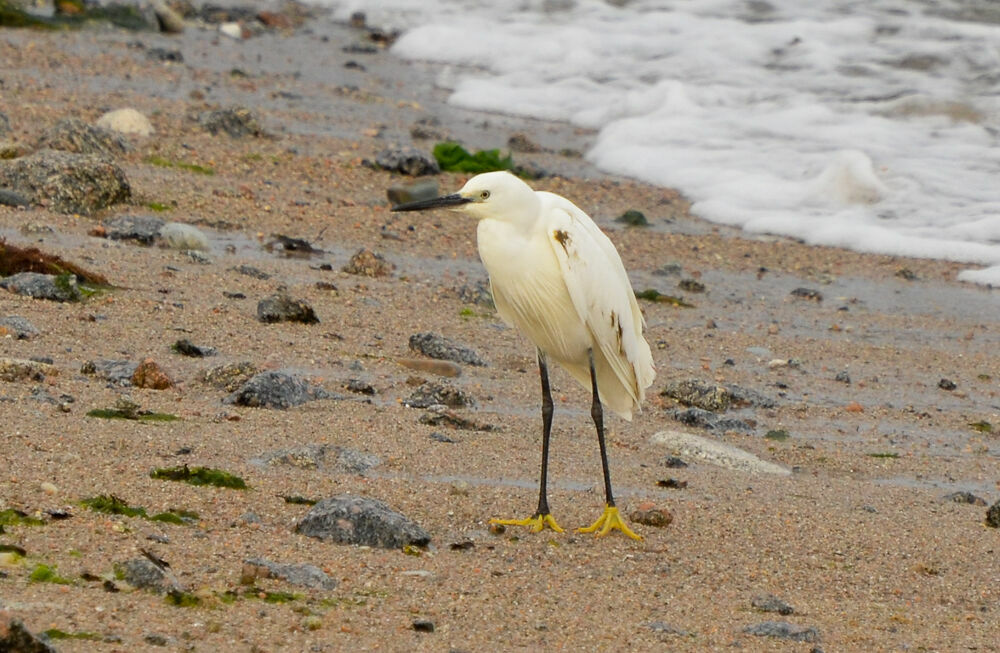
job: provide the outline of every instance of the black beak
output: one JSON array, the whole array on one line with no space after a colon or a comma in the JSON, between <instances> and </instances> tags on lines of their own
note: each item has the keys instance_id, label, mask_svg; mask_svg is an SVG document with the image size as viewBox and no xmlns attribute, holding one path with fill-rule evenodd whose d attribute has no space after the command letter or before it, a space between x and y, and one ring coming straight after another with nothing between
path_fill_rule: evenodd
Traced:
<instances>
[{"instance_id":1,"label":"black beak","mask_svg":"<svg viewBox=\"0 0 1000 653\"><path fill-rule=\"evenodd\" d=\"M468 203L473 200L463 197L457 193L430 199L414 201L397 205L390 210L395 211L417 211L443 207L453 207Z\"/></svg>"}]
</instances>

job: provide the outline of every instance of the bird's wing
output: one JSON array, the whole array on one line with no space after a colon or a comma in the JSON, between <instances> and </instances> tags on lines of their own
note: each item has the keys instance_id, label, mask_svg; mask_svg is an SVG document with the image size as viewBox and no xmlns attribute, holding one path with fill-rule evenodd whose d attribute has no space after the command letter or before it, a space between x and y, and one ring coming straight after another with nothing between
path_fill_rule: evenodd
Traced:
<instances>
[{"instance_id":1,"label":"bird's wing","mask_svg":"<svg viewBox=\"0 0 1000 653\"><path fill-rule=\"evenodd\" d=\"M578 314L591 332L594 343L601 351L611 368L637 404L643 399L645 388L651 384L655 374L648 345L642 335L644 321L620 257L612 242L585 213L571 203L553 195L553 205L546 210L548 238L561 267L566 285Z\"/></svg>"}]
</instances>

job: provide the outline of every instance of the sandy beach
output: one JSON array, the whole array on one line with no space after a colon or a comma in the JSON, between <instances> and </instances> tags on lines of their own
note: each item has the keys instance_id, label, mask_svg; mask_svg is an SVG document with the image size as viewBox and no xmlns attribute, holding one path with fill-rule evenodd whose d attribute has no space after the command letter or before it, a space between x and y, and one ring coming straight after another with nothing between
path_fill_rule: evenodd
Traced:
<instances>
[{"instance_id":1,"label":"sandy beach","mask_svg":"<svg viewBox=\"0 0 1000 653\"><path fill-rule=\"evenodd\" d=\"M94 636L52 640L58 651L624 650L939 651L1000 650L1000 530L983 525L988 506L1000 498L1000 294L954 280L960 264L864 254L734 231L698 220L679 193L601 174L578 156L592 135L565 126L464 112L447 107L430 68L403 63L379 47L359 54L368 32L313 17L297 30L272 30L240 41L194 26L177 36L99 28L59 32L0 29L0 110L11 122L4 140L27 152L58 119L96 121L105 111L133 106L156 127L116 160L128 176L133 200L88 216L0 205L0 234L8 243L52 253L105 276L115 288L79 302L49 302L0 290L0 316L24 316L39 334L0 339L0 357L52 360L43 379L0 381L0 510L18 510L44 524L4 526L0 542L24 550L0 564L0 606L32 631ZM631 422L609 418L611 472L624 515L649 505L673 514L667 527L633 524L644 540L576 534L603 509L600 464L586 393L561 370L551 371L555 399L550 504L566 533L491 532L490 517L527 517L535 506L541 435L537 371L532 345L486 306L463 301L458 290L487 280L476 253L475 224L447 213L391 214L386 189L414 179L365 165L386 147L407 143L429 152L436 141L455 137L471 149L502 148L520 131L544 151L512 154L551 173L531 185L565 195L590 214L616 244L637 291L653 289L691 304L641 301L657 372L643 411ZM308 508L283 497L322 499L346 493L382 500L431 533L427 549L385 549L328 543L294 532ZM332 395L283 410L224 404L229 392L200 380L210 367L242 362L299 375ZM672 383L691 380L748 389L773 401L726 412L749 428L708 430L674 418L686 407L660 392ZM160 219L197 226L211 243L200 259L176 249L102 237L97 227L118 216L154 214ZM791 472L785 475L745 473L680 454L687 467L668 467L673 451L656 441L662 431L684 431L740 448ZM486 362L449 379L399 364L422 355L409 349L409 336L429 331L473 350ZM403 404L422 381L454 386L476 400L455 413L493 430L456 430L420 422L428 411ZM162 560L199 605L182 607L116 578L114 567L145 552ZM364 473L256 461L271 452L325 444L371 455L380 462ZM166 390L124 387L81 372L87 361L151 359L176 383ZM334 589L306 588L275 578L240 582L247 558L316 566L337 582ZM204 110L245 105L257 115L267 136L238 138L208 133L193 117ZM222 469L246 480L247 491L151 479L152 469L186 465ZM107 494L152 512L191 510L198 518L176 525L88 510L80 501ZM257 302L281 290L313 307L318 324L258 321ZM87 412L112 406L124 396L147 410L179 416L167 424L93 418ZM389 276L367 277L342 270L360 248L372 249L395 267ZM267 246L278 235L305 240L322 252L295 258ZM217 349L216 356L195 359L171 351L179 338ZM614 220L628 209L642 211L652 226L627 228ZM468 175L438 174L441 193L459 189ZM55 569L65 583L31 579L39 564ZM790 615L761 609L766 595L788 604ZM182 62L148 56L153 47L180 51ZM972 493L986 506L944 499L957 491ZM239 272L247 264L269 275L265 280ZM413 139L415 125L441 138Z\"/></svg>"}]
</instances>

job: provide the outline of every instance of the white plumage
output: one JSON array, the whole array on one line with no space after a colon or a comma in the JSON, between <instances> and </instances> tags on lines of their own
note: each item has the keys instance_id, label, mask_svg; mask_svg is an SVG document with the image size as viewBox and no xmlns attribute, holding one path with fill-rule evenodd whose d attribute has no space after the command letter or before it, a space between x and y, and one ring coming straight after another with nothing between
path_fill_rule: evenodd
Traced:
<instances>
[{"instance_id":1,"label":"white plumage","mask_svg":"<svg viewBox=\"0 0 1000 653\"><path fill-rule=\"evenodd\" d=\"M641 332L645 324L621 260L611 241L584 212L567 199L549 192L536 192L519 179L503 171L474 176L458 194L473 198L488 190L488 199L463 205L465 212L479 219L477 238L480 256L488 272L497 309L503 319L521 330L543 353L566 369L586 390L591 388L588 351L592 349L600 399L604 404L629 421L642 402L646 388L650 386L655 376L650 349Z\"/></svg>"},{"instance_id":2,"label":"white plumage","mask_svg":"<svg viewBox=\"0 0 1000 653\"><path fill-rule=\"evenodd\" d=\"M585 388L594 392L591 410L600 446L606 495L606 510L598 521L581 531L604 534L615 528L639 540L620 517L613 498L604 435L602 403L629 421L640 405L655 376L650 349L642 334L644 321L620 257L612 243L587 214L565 198L549 192L535 191L515 176L505 172L490 172L473 177L455 194L396 206L393 210L423 210L445 206L478 219L477 239L480 256L489 274L494 301L501 318L521 330L537 347L542 390L543 442L538 510L526 520L492 520L499 523L525 525L537 532L546 526L562 531L549 512L546 487L548 450L553 409L548 379L547 360L555 361Z\"/></svg>"}]
</instances>

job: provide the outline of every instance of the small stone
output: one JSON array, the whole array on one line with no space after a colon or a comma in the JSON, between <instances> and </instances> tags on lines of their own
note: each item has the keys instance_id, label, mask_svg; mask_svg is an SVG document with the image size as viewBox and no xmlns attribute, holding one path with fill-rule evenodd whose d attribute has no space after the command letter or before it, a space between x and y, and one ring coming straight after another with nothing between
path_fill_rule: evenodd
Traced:
<instances>
[{"instance_id":1,"label":"small stone","mask_svg":"<svg viewBox=\"0 0 1000 653\"><path fill-rule=\"evenodd\" d=\"M262 280L266 280L271 278L271 275L251 265L243 264L233 269L240 274Z\"/></svg>"},{"instance_id":2,"label":"small stone","mask_svg":"<svg viewBox=\"0 0 1000 653\"><path fill-rule=\"evenodd\" d=\"M330 394L320 387L312 385L301 379L282 372L271 371L258 374L245 383L241 388L226 398L224 402L243 406L285 409L310 401L329 398Z\"/></svg>"},{"instance_id":3,"label":"small stone","mask_svg":"<svg viewBox=\"0 0 1000 653\"><path fill-rule=\"evenodd\" d=\"M0 358L0 380L8 382L16 382L28 380L35 381L43 381L47 376L57 374L59 369L52 365L28 359Z\"/></svg>"},{"instance_id":4,"label":"small stone","mask_svg":"<svg viewBox=\"0 0 1000 653\"><path fill-rule=\"evenodd\" d=\"M467 393L457 388L451 386L428 382L421 385L407 398L402 401L405 406L415 408L427 408L434 405L442 405L454 408L474 407L476 403L475 399Z\"/></svg>"},{"instance_id":5,"label":"small stone","mask_svg":"<svg viewBox=\"0 0 1000 653\"><path fill-rule=\"evenodd\" d=\"M391 275L395 266L387 261L379 254L367 249L363 248L355 253L347 264L341 269L346 273L371 277L381 277Z\"/></svg>"},{"instance_id":6,"label":"small stone","mask_svg":"<svg viewBox=\"0 0 1000 653\"><path fill-rule=\"evenodd\" d=\"M200 358L217 355L217 351L215 348L196 345L188 339L179 339L170 347L174 352L189 357Z\"/></svg>"},{"instance_id":7,"label":"small stone","mask_svg":"<svg viewBox=\"0 0 1000 653\"><path fill-rule=\"evenodd\" d=\"M114 240L134 240L144 245L150 245L155 241L166 222L158 217L147 215L133 215L129 214L116 217L104 223L107 238Z\"/></svg>"},{"instance_id":8,"label":"small stone","mask_svg":"<svg viewBox=\"0 0 1000 653\"><path fill-rule=\"evenodd\" d=\"M40 489L44 492L49 495L54 495L58 493L58 489L57 486L50 482L45 481L40 484Z\"/></svg>"},{"instance_id":9,"label":"small stone","mask_svg":"<svg viewBox=\"0 0 1000 653\"><path fill-rule=\"evenodd\" d=\"M424 619L417 619L413 621L412 626L415 631L420 632L432 633L435 629L435 625L432 621Z\"/></svg>"},{"instance_id":10,"label":"small stone","mask_svg":"<svg viewBox=\"0 0 1000 653\"><path fill-rule=\"evenodd\" d=\"M209 385L228 392L234 392L246 383L259 372L258 368L250 362L236 362L214 367L200 374L200 380Z\"/></svg>"},{"instance_id":11,"label":"small stone","mask_svg":"<svg viewBox=\"0 0 1000 653\"><path fill-rule=\"evenodd\" d=\"M377 154L375 162L382 169L399 172L411 176L431 175L440 173L440 168L436 159L431 155L425 152L409 146L395 146L381 151Z\"/></svg>"},{"instance_id":12,"label":"small stone","mask_svg":"<svg viewBox=\"0 0 1000 653\"><path fill-rule=\"evenodd\" d=\"M130 134L145 137L150 136L155 130L147 117L134 108L123 108L107 112L100 117L96 123L98 127L122 134Z\"/></svg>"},{"instance_id":13,"label":"small stone","mask_svg":"<svg viewBox=\"0 0 1000 653\"><path fill-rule=\"evenodd\" d=\"M265 323L288 322L295 322L307 324L314 324L320 322L311 306L303 300L296 300L284 293L278 293L262 300L258 303L257 310L258 320Z\"/></svg>"},{"instance_id":14,"label":"small stone","mask_svg":"<svg viewBox=\"0 0 1000 653\"><path fill-rule=\"evenodd\" d=\"M818 290L802 287L793 289L790 293L790 296L800 299L804 299L819 302L823 300L823 295Z\"/></svg>"},{"instance_id":15,"label":"small stone","mask_svg":"<svg viewBox=\"0 0 1000 653\"><path fill-rule=\"evenodd\" d=\"M847 371L838 372L834 379L835 381L843 383L849 385L851 384L851 379Z\"/></svg>"},{"instance_id":16,"label":"small stone","mask_svg":"<svg viewBox=\"0 0 1000 653\"><path fill-rule=\"evenodd\" d=\"M227 134L233 138L241 138L245 136L261 137L266 135L253 111L245 107L234 107L224 109L204 112L198 115L197 119L200 125L212 134L216 135L221 132ZM237 30L241 29L237 23Z\"/></svg>"},{"instance_id":17,"label":"small stone","mask_svg":"<svg viewBox=\"0 0 1000 653\"><path fill-rule=\"evenodd\" d=\"M332 578L318 567L310 564L285 564L277 563L261 558L250 558L245 560L241 574L241 583L251 585L259 578L276 578L303 587L327 590L335 589L338 584L337 580Z\"/></svg>"},{"instance_id":18,"label":"small stone","mask_svg":"<svg viewBox=\"0 0 1000 653\"><path fill-rule=\"evenodd\" d=\"M529 135L523 132L515 132L510 135L507 142L508 149L515 152L530 153L534 153L541 152L543 148L533 141Z\"/></svg>"},{"instance_id":19,"label":"small stone","mask_svg":"<svg viewBox=\"0 0 1000 653\"><path fill-rule=\"evenodd\" d=\"M962 504L966 504L982 506L986 506L987 502L983 499L967 491L958 491L945 495L941 500Z\"/></svg>"},{"instance_id":20,"label":"small stone","mask_svg":"<svg viewBox=\"0 0 1000 653\"><path fill-rule=\"evenodd\" d=\"M151 7L156 18L161 31L170 34L178 34L183 32L185 28L185 22L183 17L163 0L152 0Z\"/></svg>"},{"instance_id":21,"label":"small stone","mask_svg":"<svg viewBox=\"0 0 1000 653\"><path fill-rule=\"evenodd\" d=\"M167 389L173 387L174 383L162 368L152 358L146 358L136 368L131 378L131 382L135 387L159 390Z\"/></svg>"},{"instance_id":22,"label":"small stone","mask_svg":"<svg viewBox=\"0 0 1000 653\"><path fill-rule=\"evenodd\" d=\"M985 521L986 526L994 528L1000 528L1000 500L991 505L987 511Z\"/></svg>"},{"instance_id":23,"label":"small stone","mask_svg":"<svg viewBox=\"0 0 1000 653\"><path fill-rule=\"evenodd\" d=\"M352 392L359 394L367 395L371 396L376 394L375 388L369 383L355 379L350 379L346 385L346 389Z\"/></svg>"},{"instance_id":24,"label":"small stone","mask_svg":"<svg viewBox=\"0 0 1000 653\"><path fill-rule=\"evenodd\" d=\"M456 344L448 339L433 333L418 333L410 336L409 341L409 346L411 350L417 351L431 358L442 360L446 360L478 366L485 366L486 362L473 350Z\"/></svg>"},{"instance_id":25,"label":"small stone","mask_svg":"<svg viewBox=\"0 0 1000 653\"><path fill-rule=\"evenodd\" d=\"M126 561L116 566L116 570L121 576L123 580L134 587L162 594L171 591L181 589L171 574L167 574L164 567L156 564L145 557L138 557Z\"/></svg>"},{"instance_id":26,"label":"small stone","mask_svg":"<svg viewBox=\"0 0 1000 653\"><path fill-rule=\"evenodd\" d=\"M799 626L786 622L769 621L745 627L743 632L749 634L757 636L763 636L796 641L812 643L819 641L819 634L816 628Z\"/></svg>"},{"instance_id":27,"label":"small stone","mask_svg":"<svg viewBox=\"0 0 1000 653\"><path fill-rule=\"evenodd\" d=\"M207 251L210 247L209 240L206 234L196 227L185 223L172 222L162 225L158 235L162 244L169 248L178 250Z\"/></svg>"},{"instance_id":28,"label":"small stone","mask_svg":"<svg viewBox=\"0 0 1000 653\"><path fill-rule=\"evenodd\" d=\"M678 283L678 288L687 292L694 293L704 293L706 289L704 284L692 278L683 278Z\"/></svg>"},{"instance_id":29,"label":"small stone","mask_svg":"<svg viewBox=\"0 0 1000 653\"><path fill-rule=\"evenodd\" d=\"M689 465L680 458L675 456L667 456L663 461L663 465L669 468L685 468Z\"/></svg>"},{"instance_id":30,"label":"small stone","mask_svg":"<svg viewBox=\"0 0 1000 653\"><path fill-rule=\"evenodd\" d=\"M117 385L131 385L131 379L139 364L125 360L117 360L99 359L92 361L87 361L81 366L80 373L87 375L92 375L110 382Z\"/></svg>"},{"instance_id":31,"label":"small stone","mask_svg":"<svg viewBox=\"0 0 1000 653\"><path fill-rule=\"evenodd\" d=\"M492 310L495 306L489 282L485 280L481 280L472 283L468 283L456 289L456 293L461 301L467 303L486 307Z\"/></svg>"},{"instance_id":32,"label":"small stone","mask_svg":"<svg viewBox=\"0 0 1000 653\"><path fill-rule=\"evenodd\" d=\"M937 384L939 388L948 391L952 391L957 388L957 384L950 380L946 378L942 378Z\"/></svg>"},{"instance_id":33,"label":"small stone","mask_svg":"<svg viewBox=\"0 0 1000 653\"><path fill-rule=\"evenodd\" d=\"M645 508L641 506L629 513L629 518L633 521L637 523L653 527L662 528L668 526L673 520L673 516L671 512L665 508L649 507Z\"/></svg>"},{"instance_id":34,"label":"small stone","mask_svg":"<svg viewBox=\"0 0 1000 653\"><path fill-rule=\"evenodd\" d=\"M626 211L614 220L616 222L624 224L630 227L645 227L650 225L645 215L640 211L631 209Z\"/></svg>"},{"instance_id":35,"label":"small stone","mask_svg":"<svg viewBox=\"0 0 1000 653\"><path fill-rule=\"evenodd\" d=\"M433 440L438 442L447 443L455 443L455 440L439 432L435 431L428 436Z\"/></svg>"},{"instance_id":36,"label":"small stone","mask_svg":"<svg viewBox=\"0 0 1000 653\"><path fill-rule=\"evenodd\" d=\"M312 507L296 526L296 531L305 535L344 544L353 544L387 548L401 548L406 545L425 546L430 542L430 535L422 528L381 501L354 495L342 495L321 501Z\"/></svg>"},{"instance_id":37,"label":"small stone","mask_svg":"<svg viewBox=\"0 0 1000 653\"><path fill-rule=\"evenodd\" d=\"M26 318L19 316L6 316L0 318L0 337L12 335L20 340L27 340L39 334L38 329Z\"/></svg>"}]
</instances>

